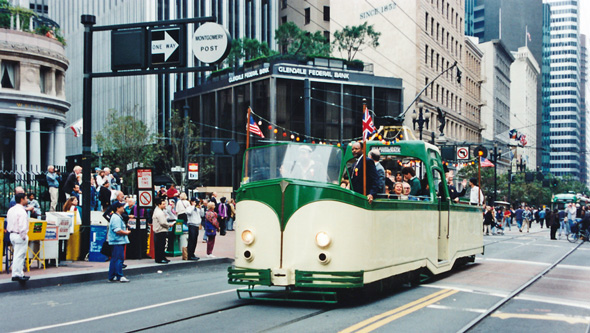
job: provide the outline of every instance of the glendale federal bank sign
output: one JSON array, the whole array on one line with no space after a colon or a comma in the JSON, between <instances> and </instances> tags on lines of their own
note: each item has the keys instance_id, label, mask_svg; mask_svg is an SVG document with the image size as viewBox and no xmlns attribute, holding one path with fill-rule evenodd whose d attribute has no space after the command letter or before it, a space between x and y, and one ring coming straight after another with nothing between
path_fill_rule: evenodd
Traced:
<instances>
[{"instance_id":1,"label":"glendale federal bank sign","mask_svg":"<svg viewBox=\"0 0 590 333\"><path fill-rule=\"evenodd\" d=\"M350 81L350 73L326 69L319 69L297 66L279 65L275 65L273 72L274 74L304 77L329 79ZM270 74L270 68L260 68L237 74L229 74L228 83L234 83L264 75Z\"/></svg>"}]
</instances>

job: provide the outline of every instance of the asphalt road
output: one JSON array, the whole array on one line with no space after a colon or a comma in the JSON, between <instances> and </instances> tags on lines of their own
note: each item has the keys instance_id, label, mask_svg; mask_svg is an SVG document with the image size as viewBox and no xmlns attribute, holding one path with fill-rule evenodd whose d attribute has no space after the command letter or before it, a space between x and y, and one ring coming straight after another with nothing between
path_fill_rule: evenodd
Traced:
<instances>
[{"instance_id":1,"label":"asphalt road","mask_svg":"<svg viewBox=\"0 0 590 333\"><path fill-rule=\"evenodd\" d=\"M485 237L486 254L478 257L475 263L435 278L418 286L405 285L386 293L374 294L335 306L296 303L256 302L237 299L235 287L227 284L225 265L157 272L158 267L151 273L129 277L132 281L128 284L99 281L6 293L1 294L0 311L4 315L0 331L95 332L115 332L145 330L159 332L362 332L456 332L482 313L548 267L576 246L564 240L550 242L546 229L537 233ZM584 243L561 263L524 291L477 325L471 332L587 332L590 321L590 243Z\"/></svg>"}]
</instances>

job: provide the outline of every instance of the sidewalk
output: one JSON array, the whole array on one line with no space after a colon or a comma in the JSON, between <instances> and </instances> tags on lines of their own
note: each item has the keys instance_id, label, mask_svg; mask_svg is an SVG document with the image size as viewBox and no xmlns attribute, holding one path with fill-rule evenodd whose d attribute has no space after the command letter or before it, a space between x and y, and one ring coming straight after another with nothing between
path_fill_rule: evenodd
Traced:
<instances>
[{"instance_id":1,"label":"sidewalk","mask_svg":"<svg viewBox=\"0 0 590 333\"><path fill-rule=\"evenodd\" d=\"M108 274L109 262L98 262L80 261L68 262L58 267L37 268L37 261L32 261L30 272L24 274L32 278L24 284L11 281L11 272L3 271L0 275L0 293L10 291L43 287L72 283L106 279ZM206 243L202 243L202 230L197 244L196 255L202 259L195 261L183 261L181 257L167 257L172 261L168 264L156 264L153 259L124 260L127 267L124 271L125 275L134 275L162 270L160 271L166 271L191 267L225 263L229 266L233 262L235 245L235 231L228 231L225 236L221 236L217 235L213 254L217 258L206 258Z\"/></svg>"}]
</instances>

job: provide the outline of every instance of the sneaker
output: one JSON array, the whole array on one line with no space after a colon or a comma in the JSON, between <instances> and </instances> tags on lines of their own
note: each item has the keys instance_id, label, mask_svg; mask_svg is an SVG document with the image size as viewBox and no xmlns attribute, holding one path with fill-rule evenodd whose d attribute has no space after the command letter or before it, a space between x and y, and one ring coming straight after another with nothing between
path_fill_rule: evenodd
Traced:
<instances>
[{"instance_id":1,"label":"sneaker","mask_svg":"<svg viewBox=\"0 0 590 333\"><path fill-rule=\"evenodd\" d=\"M120 282L125 283L130 282L130 280L125 277L121 277L119 280Z\"/></svg>"},{"instance_id":2,"label":"sneaker","mask_svg":"<svg viewBox=\"0 0 590 333\"><path fill-rule=\"evenodd\" d=\"M112 283L113 282L118 282L118 281L117 277L115 277L111 279L108 279L108 282Z\"/></svg>"},{"instance_id":3,"label":"sneaker","mask_svg":"<svg viewBox=\"0 0 590 333\"><path fill-rule=\"evenodd\" d=\"M215 258L217 257L211 254L208 254L207 257L210 258Z\"/></svg>"}]
</instances>

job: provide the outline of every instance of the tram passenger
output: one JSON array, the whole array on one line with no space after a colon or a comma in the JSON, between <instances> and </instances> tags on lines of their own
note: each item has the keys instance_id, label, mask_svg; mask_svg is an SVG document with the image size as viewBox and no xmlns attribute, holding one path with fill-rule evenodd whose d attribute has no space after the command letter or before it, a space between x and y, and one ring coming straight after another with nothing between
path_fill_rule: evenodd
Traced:
<instances>
[{"instance_id":1,"label":"tram passenger","mask_svg":"<svg viewBox=\"0 0 590 333\"><path fill-rule=\"evenodd\" d=\"M403 185L401 182L397 182L393 184L393 189L390 194L390 198L395 199L401 199L403 194Z\"/></svg>"},{"instance_id":2,"label":"tram passenger","mask_svg":"<svg viewBox=\"0 0 590 333\"><path fill-rule=\"evenodd\" d=\"M376 185L378 189L378 193L385 193L385 170L381 164L379 163L380 159L380 153L377 149L373 149L369 152L369 156L374 163L376 168L377 176L377 183Z\"/></svg>"},{"instance_id":3,"label":"tram passenger","mask_svg":"<svg viewBox=\"0 0 590 333\"><path fill-rule=\"evenodd\" d=\"M296 160L289 165L283 165L281 168L281 172L282 176L292 178L308 180L319 180L318 177L319 176L316 164L316 162L311 158L312 148L308 146L300 146L298 149L298 155Z\"/></svg>"},{"instance_id":4,"label":"tram passenger","mask_svg":"<svg viewBox=\"0 0 590 333\"><path fill-rule=\"evenodd\" d=\"M473 205L482 205L484 201L484 195L483 193L477 185L477 181L474 177L469 180L469 184L471 188L470 195L470 204Z\"/></svg>"},{"instance_id":5,"label":"tram passenger","mask_svg":"<svg viewBox=\"0 0 590 333\"><path fill-rule=\"evenodd\" d=\"M410 195L415 196L420 194L421 188L420 180L417 177L415 171L412 167L404 167L402 170L402 174L404 178L405 181L410 184L411 188L411 190Z\"/></svg>"},{"instance_id":6,"label":"tram passenger","mask_svg":"<svg viewBox=\"0 0 590 333\"><path fill-rule=\"evenodd\" d=\"M400 171L396 171L398 172L395 172L394 181L397 182L403 182L403 177Z\"/></svg>"},{"instance_id":7,"label":"tram passenger","mask_svg":"<svg viewBox=\"0 0 590 333\"><path fill-rule=\"evenodd\" d=\"M349 171L350 175L350 183L354 191L361 194L365 193L366 190L368 202L372 203L374 196L379 192L377 181L378 177L375 165L372 159L366 158L366 185L364 182L363 178L364 167L363 158L365 158L362 153L362 149L363 147L361 142L354 142L352 145L352 154L357 160Z\"/></svg>"},{"instance_id":8,"label":"tram passenger","mask_svg":"<svg viewBox=\"0 0 590 333\"><path fill-rule=\"evenodd\" d=\"M400 196L400 200L408 200L411 192L411 186L407 182L403 182L402 185L402 195Z\"/></svg>"},{"instance_id":9,"label":"tram passenger","mask_svg":"<svg viewBox=\"0 0 590 333\"><path fill-rule=\"evenodd\" d=\"M448 172L446 176L447 184L451 201L458 202L459 202L459 198L465 195L466 191L467 180L465 178L462 183L463 189L464 190L460 191L459 193L454 185L453 179L454 181L454 176L452 172ZM442 191L443 186L443 185L442 181L439 185L439 195L445 192Z\"/></svg>"}]
</instances>

